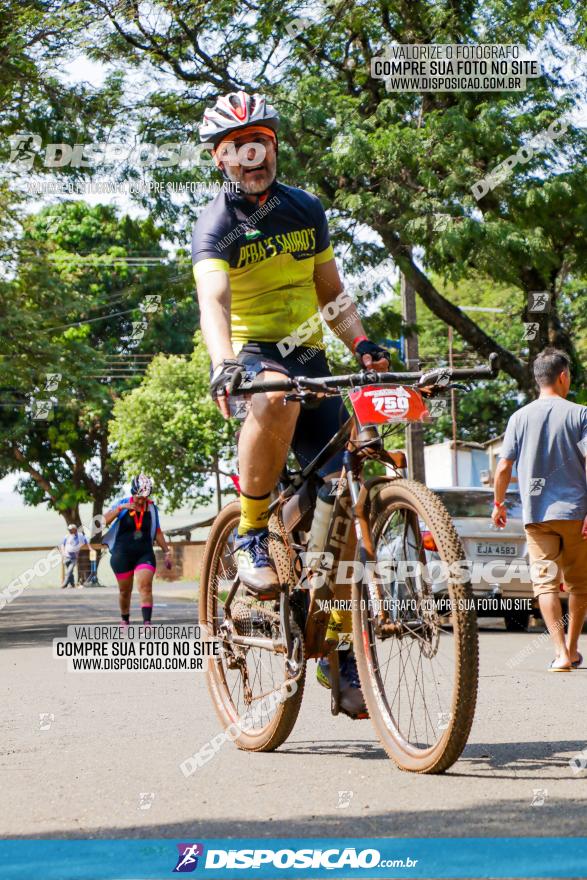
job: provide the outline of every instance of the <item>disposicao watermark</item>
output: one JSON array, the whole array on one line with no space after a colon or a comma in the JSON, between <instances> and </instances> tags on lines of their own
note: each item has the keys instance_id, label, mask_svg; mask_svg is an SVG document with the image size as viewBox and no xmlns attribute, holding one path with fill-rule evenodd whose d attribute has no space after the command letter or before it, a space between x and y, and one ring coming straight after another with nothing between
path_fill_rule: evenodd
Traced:
<instances>
[{"instance_id":1,"label":"disposicao watermark","mask_svg":"<svg viewBox=\"0 0 587 880\"><path fill-rule=\"evenodd\" d=\"M120 182L101 179L103 180L33 180L27 181L25 189L28 194L40 196L45 195L89 195L100 194L123 195L149 195L154 194L216 196L222 191L235 193L239 192L237 183L229 181L207 183L192 181L175 182L145 181Z\"/></svg>"},{"instance_id":2,"label":"disposicao watermark","mask_svg":"<svg viewBox=\"0 0 587 880\"><path fill-rule=\"evenodd\" d=\"M395 43L387 46L383 54L371 59L371 77L385 80L386 90L390 92L522 91L526 89L527 79L538 77L541 73L538 60L528 55L524 46L517 44L401 44Z\"/></svg>"},{"instance_id":3,"label":"disposicao watermark","mask_svg":"<svg viewBox=\"0 0 587 880\"><path fill-rule=\"evenodd\" d=\"M522 649L506 661L506 665L511 669L519 665L526 659L542 647L545 643L549 642L551 637L550 633L546 631L535 638ZM560 623L556 625L555 629L562 629L569 619L569 615L564 615Z\"/></svg>"},{"instance_id":4,"label":"disposicao watermark","mask_svg":"<svg viewBox=\"0 0 587 880\"><path fill-rule=\"evenodd\" d=\"M205 657L215 657L219 655L220 646L217 639L202 639L199 625L186 624L155 624L145 625L114 626L100 625L72 625L67 628L67 636L53 639L53 659L66 658L68 672L119 672L165 670L177 670L202 671Z\"/></svg>"},{"instance_id":5,"label":"disposicao watermark","mask_svg":"<svg viewBox=\"0 0 587 880\"><path fill-rule=\"evenodd\" d=\"M210 741L203 746L198 752L182 761L179 768L186 779L195 773L197 769L202 767L212 759L227 741L233 742L244 732L250 731L261 716L267 715L275 708L296 693L298 687L296 679L292 679L283 683L280 688L271 692L256 702L254 708L249 710L237 721L228 726L225 730L220 732Z\"/></svg>"},{"instance_id":6,"label":"disposicao watermark","mask_svg":"<svg viewBox=\"0 0 587 880\"><path fill-rule=\"evenodd\" d=\"M329 322L335 319L345 310L354 306L353 299L343 290L333 301L327 303L322 309L303 322L292 332L277 342L277 347L280 353L284 357L292 353L296 347L302 346L314 336L321 325L322 317Z\"/></svg>"},{"instance_id":7,"label":"disposicao watermark","mask_svg":"<svg viewBox=\"0 0 587 880\"><path fill-rule=\"evenodd\" d=\"M41 164L46 168L93 168L111 165L133 165L141 168L204 167L215 168L216 164L209 143L169 142L158 145L150 142L139 142L132 144L102 142L86 144L49 143L44 145L41 137L33 132L23 131L14 134L9 138L10 152L9 163L21 170L30 170L37 164ZM266 151L263 144L252 141L236 148L235 144L228 142L223 146L223 160L229 163L252 167L263 161Z\"/></svg>"},{"instance_id":8,"label":"disposicao watermark","mask_svg":"<svg viewBox=\"0 0 587 880\"><path fill-rule=\"evenodd\" d=\"M495 559L484 561L463 559L448 563L441 559L432 559L426 563L415 560L387 559L364 563L358 560L342 561L337 564L336 584L347 585L360 582L367 583L372 580L384 585L391 583L406 583L420 581L439 589L450 583L470 583L474 585L495 584L510 584L513 580L528 583L537 578L555 576L558 568L553 561L542 561L529 564L525 558L505 560ZM299 583L302 588L317 588L325 585L330 576L335 560L333 553L320 551L307 551L300 554L304 575Z\"/></svg>"},{"instance_id":9,"label":"disposicao watermark","mask_svg":"<svg viewBox=\"0 0 587 880\"><path fill-rule=\"evenodd\" d=\"M40 559L33 565L11 581L0 593L0 611L20 596L35 577L44 577L61 563L63 557L60 549L56 546L47 555ZM103 515L97 515L92 519L90 529L90 538L105 529L105 519Z\"/></svg>"},{"instance_id":10,"label":"disposicao watermark","mask_svg":"<svg viewBox=\"0 0 587 880\"><path fill-rule=\"evenodd\" d=\"M550 124L547 130L537 135L517 151L495 167L489 174L472 185L471 191L477 201L484 197L489 191L494 189L508 178L518 164L527 164L534 155L535 150L541 149L561 137L568 129L568 123L563 120L558 120Z\"/></svg>"}]
</instances>

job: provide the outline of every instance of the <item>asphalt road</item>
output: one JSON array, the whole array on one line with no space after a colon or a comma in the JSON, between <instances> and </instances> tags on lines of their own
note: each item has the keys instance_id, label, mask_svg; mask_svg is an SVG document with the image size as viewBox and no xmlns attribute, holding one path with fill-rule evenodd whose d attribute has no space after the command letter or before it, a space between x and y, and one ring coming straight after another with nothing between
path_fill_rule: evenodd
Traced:
<instances>
[{"instance_id":1,"label":"asphalt road","mask_svg":"<svg viewBox=\"0 0 587 880\"><path fill-rule=\"evenodd\" d=\"M0 611L0 835L6 837L128 837L389 836L568 836L585 834L586 771L574 775L568 761L587 746L585 701L587 669L562 676L545 673L552 654L547 639L537 639L537 633L509 634L496 622L481 622L481 674L477 714L469 743L460 761L444 776L417 776L398 771L380 747L368 722L330 716L328 693L316 685L312 661L300 717L288 742L273 754L246 754L227 742L216 757L186 780L178 765L219 732L202 673L183 671L82 674L67 673L65 661L52 658L52 639L64 634L67 623L116 623L116 595L113 589L30 591ZM196 622L195 604L185 596L186 585L166 585L157 589L157 621ZM532 642L534 650L513 672L506 665L506 660Z\"/></svg>"}]
</instances>

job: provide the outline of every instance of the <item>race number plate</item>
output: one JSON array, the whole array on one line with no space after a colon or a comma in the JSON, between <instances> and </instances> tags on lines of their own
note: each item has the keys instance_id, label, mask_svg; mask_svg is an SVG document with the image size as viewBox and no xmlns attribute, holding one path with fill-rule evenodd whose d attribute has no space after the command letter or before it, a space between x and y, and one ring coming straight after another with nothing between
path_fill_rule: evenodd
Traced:
<instances>
[{"instance_id":1,"label":"race number plate","mask_svg":"<svg viewBox=\"0 0 587 880\"><path fill-rule=\"evenodd\" d=\"M412 388L401 386L367 386L350 392L349 396L357 418L362 427L369 425L388 423L422 421L429 418L429 412L420 393Z\"/></svg>"}]
</instances>

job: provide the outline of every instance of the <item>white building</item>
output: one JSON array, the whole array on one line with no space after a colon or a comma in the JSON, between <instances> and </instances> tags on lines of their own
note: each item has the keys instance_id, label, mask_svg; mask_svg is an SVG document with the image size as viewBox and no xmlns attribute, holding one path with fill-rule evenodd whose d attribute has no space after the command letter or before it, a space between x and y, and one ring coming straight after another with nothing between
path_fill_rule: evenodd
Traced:
<instances>
[{"instance_id":1,"label":"white building","mask_svg":"<svg viewBox=\"0 0 587 880\"><path fill-rule=\"evenodd\" d=\"M503 439L503 435L483 443L456 441L455 446L451 440L426 446L424 450L426 477L426 484L438 488L458 486L492 486L496 465L499 460ZM512 485L518 483L515 475L512 480Z\"/></svg>"}]
</instances>

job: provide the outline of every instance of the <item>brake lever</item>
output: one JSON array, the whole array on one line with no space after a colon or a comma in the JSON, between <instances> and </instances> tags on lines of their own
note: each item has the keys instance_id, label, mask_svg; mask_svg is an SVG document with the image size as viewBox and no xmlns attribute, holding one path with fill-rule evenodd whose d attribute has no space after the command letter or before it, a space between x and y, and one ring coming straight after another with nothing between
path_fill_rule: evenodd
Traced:
<instances>
[{"instance_id":1,"label":"brake lever","mask_svg":"<svg viewBox=\"0 0 587 880\"><path fill-rule=\"evenodd\" d=\"M469 391L472 387L455 383L450 383L447 385L438 386L436 385L428 386L418 389L420 393L423 397L428 398L437 397L446 392L452 390Z\"/></svg>"},{"instance_id":2,"label":"brake lever","mask_svg":"<svg viewBox=\"0 0 587 880\"><path fill-rule=\"evenodd\" d=\"M439 368L422 375L416 386L419 390L426 387L445 389L450 383L451 372L449 368Z\"/></svg>"}]
</instances>

